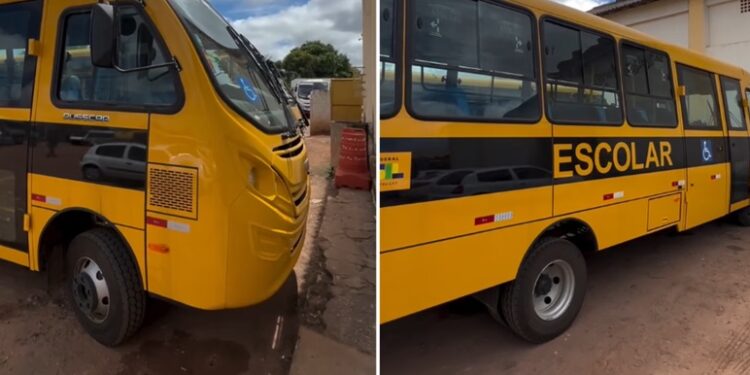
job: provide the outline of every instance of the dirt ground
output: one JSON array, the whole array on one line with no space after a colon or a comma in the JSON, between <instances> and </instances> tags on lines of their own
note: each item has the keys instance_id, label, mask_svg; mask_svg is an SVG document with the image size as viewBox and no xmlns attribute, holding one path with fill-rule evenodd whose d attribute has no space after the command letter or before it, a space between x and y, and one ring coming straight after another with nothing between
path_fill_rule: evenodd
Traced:
<instances>
[{"instance_id":1,"label":"dirt ground","mask_svg":"<svg viewBox=\"0 0 750 375\"><path fill-rule=\"evenodd\" d=\"M381 369L383 374L728 374L750 373L750 245L750 229L738 227L726 220L704 226L685 234L658 233L592 256L588 260L589 279L586 300L578 319L567 333L551 342L537 346L525 343L491 319L482 307L471 299L457 301L381 326Z\"/></svg>"},{"instance_id":2,"label":"dirt ground","mask_svg":"<svg viewBox=\"0 0 750 375\"><path fill-rule=\"evenodd\" d=\"M47 275L34 273L17 266L0 261L0 374L222 374L287 374L292 366L300 335L312 337L303 322L308 320L300 308L307 293L302 281L307 272L315 272L316 265L310 263L325 203L328 181L329 141L327 137L311 137L307 142L313 179L313 191L307 243L295 272L279 292L267 302L250 308L216 312L205 312L156 300L150 301L147 318L142 330L122 347L113 349L103 347L87 336L66 306L59 285L49 286ZM331 346L325 337L314 337L305 357L315 356L315 344Z\"/></svg>"}]
</instances>

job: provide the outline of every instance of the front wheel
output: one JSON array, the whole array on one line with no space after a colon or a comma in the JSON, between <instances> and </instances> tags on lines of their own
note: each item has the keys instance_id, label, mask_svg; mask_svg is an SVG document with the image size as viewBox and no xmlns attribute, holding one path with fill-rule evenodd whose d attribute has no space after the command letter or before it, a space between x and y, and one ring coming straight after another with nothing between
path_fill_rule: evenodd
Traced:
<instances>
[{"instance_id":1,"label":"front wheel","mask_svg":"<svg viewBox=\"0 0 750 375\"><path fill-rule=\"evenodd\" d=\"M96 340L102 344L110 347L119 345L136 332L141 326L145 313L146 295L143 289L137 266L129 253L130 251L116 234L109 229L97 228L83 233L74 238L69 247L66 257L67 286L69 299L79 321L87 332Z\"/></svg>"},{"instance_id":2,"label":"front wheel","mask_svg":"<svg viewBox=\"0 0 750 375\"><path fill-rule=\"evenodd\" d=\"M503 319L515 334L532 343L540 343L548 341L560 335L571 326L581 308L584 298L587 278L585 261L579 249L570 241L558 238L544 239L534 247L522 265L515 281L502 287L500 295L500 311Z\"/></svg>"}]
</instances>

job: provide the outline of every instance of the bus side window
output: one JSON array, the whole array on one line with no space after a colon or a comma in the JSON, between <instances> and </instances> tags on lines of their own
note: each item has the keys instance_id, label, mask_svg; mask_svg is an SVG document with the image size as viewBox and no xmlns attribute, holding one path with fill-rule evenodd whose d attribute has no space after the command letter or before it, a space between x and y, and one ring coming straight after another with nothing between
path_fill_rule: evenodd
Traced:
<instances>
[{"instance_id":1,"label":"bus side window","mask_svg":"<svg viewBox=\"0 0 750 375\"><path fill-rule=\"evenodd\" d=\"M713 74L700 70L681 65L678 66L679 80L681 85L685 86L685 95L682 99L684 120L686 128L720 130L721 126L718 110L718 105Z\"/></svg>"},{"instance_id":2,"label":"bus side window","mask_svg":"<svg viewBox=\"0 0 750 375\"><path fill-rule=\"evenodd\" d=\"M62 69L57 96L61 101L90 104L119 105L129 107L169 107L177 104L177 77L172 68L167 67L140 72L122 73L114 69L96 67L91 63L90 48L90 12L72 14L66 17L64 26L65 34L61 65ZM135 6L119 6L117 13L119 28L117 51L122 68L128 69L166 62L164 50L157 41L145 19Z\"/></svg>"},{"instance_id":3,"label":"bus side window","mask_svg":"<svg viewBox=\"0 0 750 375\"><path fill-rule=\"evenodd\" d=\"M727 123L731 130L742 130L746 129L746 125L745 120L742 101L742 96L740 87L740 83L738 80L726 77L721 77L721 85L723 93L724 104L727 118Z\"/></svg>"},{"instance_id":4,"label":"bus side window","mask_svg":"<svg viewBox=\"0 0 750 375\"><path fill-rule=\"evenodd\" d=\"M635 126L672 127L677 126L677 121L670 65L667 55L659 52L655 52L624 43L622 47L623 81L626 100L628 122Z\"/></svg>"},{"instance_id":5,"label":"bus side window","mask_svg":"<svg viewBox=\"0 0 750 375\"><path fill-rule=\"evenodd\" d=\"M543 22L544 60L548 115L554 123L620 125L623 119L617 76L615 41L611 37L579 29L548 20Z\"/></svg>"},{"instance_id":6,"label":"bus side window","mask_svg":"<svg viewBox=\"0 0 750 375\"><path fill-rule=\"evenodd\" d=\"M493 3L467 0L419 0L412 2L413 8L409 22L411 40L411 96L410 107L414 114L429 119L463 119L473 121L533 122L540 118L540 104L537 85L533 17L521 11Z\"/></svg>"},{"instance_id":7,"label":"bus side window","mask_svg":"<svg viewBox=\"0 0 750 375\"><path fill-rule=\"evenodd\" d=\"M29 39L37 38L38 28L38 22L35 4L10 4L8 5L0 5L0 107L27 108L31 106L31 98L36 62L35 58L27 55L26 46Z\"/></svg>"},{"instance_id":8,"label":"bus side window","mask_svg":"<svg viewBox=\"0 0 750 375\"><path fill-rule=\"evenodd\" d=\"M397 98L397 76L398 72L396 68L397 61L396 46L394 35L401 35L396 29L397 25L396 18L396 5L395 0L380 0L380 7L381 12L380 19L381 30L380 35L380 83L381 87L380 94L380 109L382 117L388 117L394 115L399 104Z\"/></svg>"}]
</instances>

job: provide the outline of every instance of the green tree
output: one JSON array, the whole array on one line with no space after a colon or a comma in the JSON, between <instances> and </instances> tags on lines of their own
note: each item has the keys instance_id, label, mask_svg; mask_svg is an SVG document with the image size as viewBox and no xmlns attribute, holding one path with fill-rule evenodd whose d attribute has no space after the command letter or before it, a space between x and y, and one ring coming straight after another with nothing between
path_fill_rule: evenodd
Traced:
<instances>
[{"instance_id":1,"label":"green tree","mask_svg":"<svg viewBox=\"0 0 750 375\"><path fill-rule=\"evenodd\" d=\"M352 77L352 67L348 57L338 51L330 44L325 44L319 41L309 41L295 48L285 57L281 66L287 72L287 76L290 80L294 78L347 78Z\"/></svg>"}]
</instances>

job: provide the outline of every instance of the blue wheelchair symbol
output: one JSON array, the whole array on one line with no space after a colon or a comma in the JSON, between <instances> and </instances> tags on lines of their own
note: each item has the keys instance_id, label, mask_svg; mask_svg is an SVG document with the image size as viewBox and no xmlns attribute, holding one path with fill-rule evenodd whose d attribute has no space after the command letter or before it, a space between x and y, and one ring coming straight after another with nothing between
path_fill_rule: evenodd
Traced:
<instances>
[{"instance_id":1,"label":"blue wheelchair symbol","mask_svg":"<svg viewBox=\"0 0 750 375\"><path fill-rule=\"evenodd\" d=\"M702 143L702 157L704 162L708 162L712 161L713 157L711 149L711 141L709 140L703 140Z\"/></svg>"},{"instance_id":2,"label":"blue wheelchair symbol","mask_svg":"<svg viewBox=\"0 0 750 375\"><path fill-rule=\"evenodd\" d=\"M258 96L255 90L249 82L244 78L240 78L239 83L244 93L249 100L253 102L257 102Z\"/></svg>"}]
</instances>

